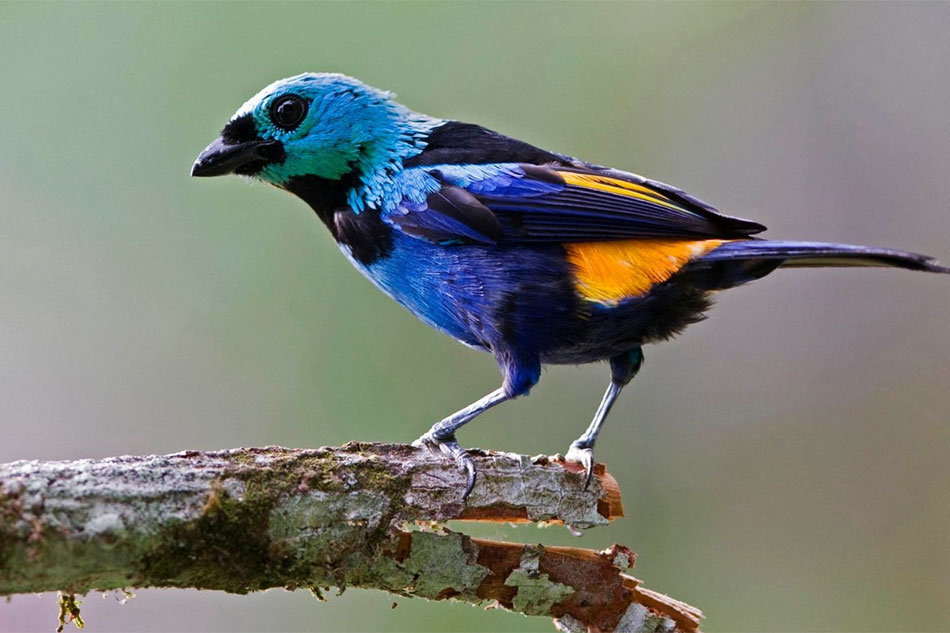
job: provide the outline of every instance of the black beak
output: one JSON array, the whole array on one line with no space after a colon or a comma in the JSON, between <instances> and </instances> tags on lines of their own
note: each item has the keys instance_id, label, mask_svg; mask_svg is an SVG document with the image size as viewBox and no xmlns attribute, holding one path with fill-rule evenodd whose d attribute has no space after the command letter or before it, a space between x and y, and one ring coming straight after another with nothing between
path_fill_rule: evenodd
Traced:
<instances>
[{"instance_id":1,"label":"black beak","mask_svg":"<svg viewBox=\"0 0 950 633\"><path fill-rule=\"evenodd\" d=\"M252 175L269 163L282 161L284 157L283 145L278 140L252 140L233 144L229 144L219 137L203 150L194 163L191 172L192 177L209 177L237 173L247 175Z\"/></svg>"}]
</instances>

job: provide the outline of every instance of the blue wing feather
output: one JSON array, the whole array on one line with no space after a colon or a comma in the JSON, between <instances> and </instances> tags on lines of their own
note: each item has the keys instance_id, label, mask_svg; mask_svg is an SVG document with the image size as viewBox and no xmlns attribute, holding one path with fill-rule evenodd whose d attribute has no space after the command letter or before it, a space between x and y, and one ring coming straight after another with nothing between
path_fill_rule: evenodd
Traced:
<instances>
[{"instance_id":1,"label":"blue wing feather","mask_svg":"<svg viewBox=\"0 0 950 633\"><path fill-rule=\"evenodd\" d=\"M438 243L556 243L656 237L673 238L725 238L744 237L764 229L761 225L720 215L707 205L692 204L693 199L672 187L659 188L651 181L613 170L561 168L513 163L493 163L482 165L431 165L407 169L396 176L391 196L383 203L382 216L385 221L407 234ZM636 189L625 190L618 186L601 186L604 182L565 177L575 174L635 185Z\"/></svg>"}]
</instances>

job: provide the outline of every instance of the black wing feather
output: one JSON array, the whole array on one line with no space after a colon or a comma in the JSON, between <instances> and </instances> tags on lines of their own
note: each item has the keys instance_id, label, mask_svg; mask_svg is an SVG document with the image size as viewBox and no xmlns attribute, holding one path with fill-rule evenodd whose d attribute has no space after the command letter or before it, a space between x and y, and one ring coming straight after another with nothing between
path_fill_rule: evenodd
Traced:
<instances>
[{"instance_id":1,"label":"black wing feather","mask_svg":"<svg viewBox=\"0 0 950 633\"><path fill-rule=\"evenodd\" d=\"M545 150L472 124L449 122L432 130L422 153L405 161L405 167L432 167L429 173L444 182L441 191L430 195L426 201L433 217L427 217L422 210L392 217L392 222L408 233L441 242L517 243L546 243L651 238L744 238L766 229L762 224L723 215L711 206L674 187L633 174L591 164ZM498 164L518 163L522 179L540 184L537 190L523 195L513 194L501 184L494 192L473 187L471 192L444 176L438 167ZM586 184L574 176L612 179L636 186L637 194L627 194Z\"/></svg>"}]
</instances>

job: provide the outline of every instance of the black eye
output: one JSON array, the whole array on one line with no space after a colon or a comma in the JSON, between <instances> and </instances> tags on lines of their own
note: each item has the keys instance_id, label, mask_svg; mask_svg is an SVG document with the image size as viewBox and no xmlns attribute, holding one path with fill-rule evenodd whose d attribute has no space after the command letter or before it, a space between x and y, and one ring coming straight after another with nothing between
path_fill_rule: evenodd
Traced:
<instances>
[{"instance_id":1,"label":"black eye","mask_svg":"<svg viewBox=\"0 0 950 633\"><path fill-rule=\"evenodd\" d=\"M307 101L297 95L289 94L274 100L270 107L270 118L275 125L287 131L290 131L297 127L306 115L308 107Z\"/></svg>"}]
</instances>

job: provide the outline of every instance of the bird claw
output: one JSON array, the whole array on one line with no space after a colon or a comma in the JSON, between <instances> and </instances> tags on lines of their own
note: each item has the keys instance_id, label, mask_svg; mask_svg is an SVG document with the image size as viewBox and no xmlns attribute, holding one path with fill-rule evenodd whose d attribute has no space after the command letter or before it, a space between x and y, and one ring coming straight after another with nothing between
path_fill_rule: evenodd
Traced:
<instances>
[{"instance_id":1,"label":"bird claw","mask_svg":"<svg viewBox=\"0 0 950 633\"><path fill-rule=\"evenodd\" d=\"M415 447L435 450L452 459L456 464L459 470L466 473L466 485L461 502L465 502L473 490L476 478L476 468L473 460L467 451L461 448L453 435L441 438L435 436L430 433L426 433L411 444Z\"/></svg>"},{"instance_id":2,"label":"bird claw","mask_svg":"<svg viewBox=\"0 0 950 633\"><path fill-rule=\"evenodd\" d=\"M587 491L592 477L594 460L593 448L576 442L571 445L564 458L568 461L582 464L585 469L585 478L583 490Z\"/></svg>"}]
</instances>

